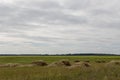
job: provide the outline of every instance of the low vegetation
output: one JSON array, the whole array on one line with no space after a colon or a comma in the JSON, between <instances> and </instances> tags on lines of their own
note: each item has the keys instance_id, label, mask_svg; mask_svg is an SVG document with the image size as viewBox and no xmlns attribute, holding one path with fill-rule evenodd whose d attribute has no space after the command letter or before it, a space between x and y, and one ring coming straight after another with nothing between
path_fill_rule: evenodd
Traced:
<instances>
[{"instance_id":1,"label":"low vegetation","mask_svg":"<svg viewBox=\"0 0 120 80\"><path fill-rule=\"evenodd\" d=\"M17 57L13 56L15 57L0 57L0 80L120 80L120 57L118 56L100 56L102 57L96 56L66 56L47 56L41 57L43 56L34 57L36 56L26 57ZM3 60L7 59L4 62ZM9 58L9 62L8 60ZM1 62L2 60L3 62Z\"/></svg>"}]
</instances>

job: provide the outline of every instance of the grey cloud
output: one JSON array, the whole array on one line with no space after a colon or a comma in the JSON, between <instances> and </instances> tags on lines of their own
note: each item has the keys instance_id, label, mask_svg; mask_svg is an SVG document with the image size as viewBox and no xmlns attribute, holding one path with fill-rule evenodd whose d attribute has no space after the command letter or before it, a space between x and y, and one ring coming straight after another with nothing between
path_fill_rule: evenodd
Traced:
<instances>
[{"instance_id":1,"label":"grey cloud","mask_svg":"<svg viewBox=\"0 0 120 80\"><path fill-rule=\"evenodd\" d=\"M23 49L22 53L31 52L35 53L38 52L38 53L43 52L49 53L50 52L56 53L56 52L60 53L75 52L108 52L119 53L120 41L120 37L119 39L120 34L119 29L120 29L119 24L120 26L120 14L119 10L120 8L119 4L120 0L79 0L75 1L71 0L18 0L12 0L14 1L10 3L12 4L6 3L2 4L1 2L0 5L0 40L1 38L0 45L0 49L1 47L0 52L17 52L17 50ZM42 50L37 50L40 48ZM28 47L28 49L24 48ZM13 50L16 49L16 51Z\"/></svg>"},{"instance_id":2,"label":"grey cloud","mask_svg":"<svg viewBox=\"0 0 120 80\"><path fill-rule=\"evenodd\" d=\"M33 27L34 25L32 27L31 26L32 24L30 23L46 24L50 24L61 25L63 24L70 25L83 24L87 22L87 20L83 17L82 16L80 17L72 15L67 14L63 12L62 11L62 6L59 5L59 3L51 1L47 2L49 1L40 1L42 2L37 1L33 1L27 2L29 1L22 1L26 3L20 4L21 3L16 3L16 5L1 5L0 7L1 13L2 11L1 16L4 17L0 20L1 26L1 27L5 26L4 27L8 26L7 27L6 29L26 29L35 28L37 27Z\"/></svg>"},{"instance_id":3,"label":"grey cloud","mask_svg":"<svg viewBox=\"0 0 120 80\"><path fill-rule=\"evenodd\" d=\"M65 3L65 7L69 9L78 10L85 9L89 7L90 5L91 7L91 1L89 0L79 0L75 1L71 0L67 0ZM67 4L67 5L66 6L66 4Z\"/></svg>"}]
</instances>

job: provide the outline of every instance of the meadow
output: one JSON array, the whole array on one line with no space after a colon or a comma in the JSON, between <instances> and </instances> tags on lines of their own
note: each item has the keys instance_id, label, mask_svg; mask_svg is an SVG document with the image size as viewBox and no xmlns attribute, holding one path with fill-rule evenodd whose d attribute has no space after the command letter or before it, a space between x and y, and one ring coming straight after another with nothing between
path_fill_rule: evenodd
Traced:
<instances>
[{"instance_id":1,"label":"meadow","mask_svg":"<svg viewBox=\"0 0 120 80\"><path fill-rule=\"evenodd\" d=\"M15 63L26 64L30 64L30 63L35 61L42 60L49 64L65 59L63 60L69 60L69 62L73 65L71 66L49 66L51 67L45 66L40 66L22 67L0 67L0 80L120 80L120 56L1 56L0 59L0 64ZM76 63L80 63L80 66L75 66ZM87 66L83 65L84 63L90 66ZM77 59L77 61L79 60L81 62L75 62ZM103 62L100 62L101 61Z\"/></svg>"},{"instance_id":2,"label":"meadow","mask_svg":"<svg viewBox=\"0 0 120 80\"><path fill-rule=\"evenodd\" d=\"M32 63L30 62L38 60L43 60L49 63L56 61L58 61L62 59L67 59L71 61L77 60L86 61L87 60L92 61L103 60L107 61L116 60L120 60L120 56L0 56L0 64L5 63L26 63L24 64L28 63Z\"/></svg>"}]
</instances>

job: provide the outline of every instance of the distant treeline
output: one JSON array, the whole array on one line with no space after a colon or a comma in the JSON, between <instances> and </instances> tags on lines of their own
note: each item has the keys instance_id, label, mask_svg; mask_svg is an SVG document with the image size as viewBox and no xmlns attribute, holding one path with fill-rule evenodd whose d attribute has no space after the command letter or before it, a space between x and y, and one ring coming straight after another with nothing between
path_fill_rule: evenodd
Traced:
<instances>
[{"instance_id":1,"label":"distant treeline","mask_svg":"<svg viewBox=\"0 0 120 80\"><path fill-rule=\"evenodd\" d=\"M67 54L0 54L0 56L120 56L120 55L115 54L111 54L99 53L71 53Z\"/></svg>"}]
</instances>

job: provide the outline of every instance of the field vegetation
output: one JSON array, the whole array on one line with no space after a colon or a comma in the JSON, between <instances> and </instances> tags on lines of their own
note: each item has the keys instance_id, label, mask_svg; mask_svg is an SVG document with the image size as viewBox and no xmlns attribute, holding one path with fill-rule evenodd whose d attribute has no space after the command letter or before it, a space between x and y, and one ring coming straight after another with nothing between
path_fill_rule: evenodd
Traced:
<instances>
[{"instance_id":1,"label":"field vegetation","mask_svg":"<svg viewBox=\"0 0 120 80\"><path fill-rule=\"evenodd\" d=\"M0 80L120 80L120 56L1 56L0 59Z\"/></svg>"}]
</instances>

